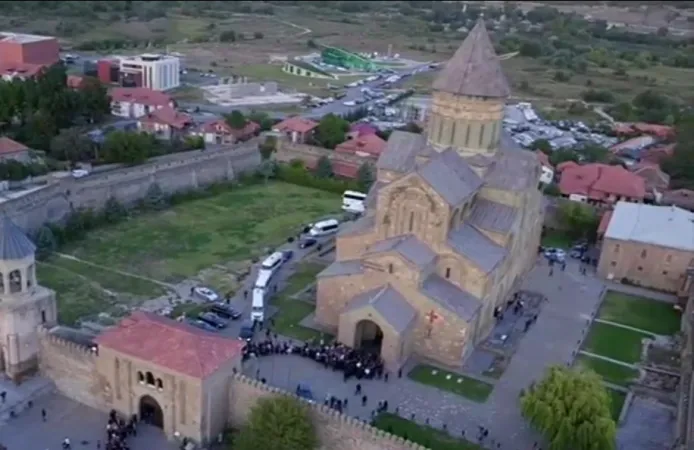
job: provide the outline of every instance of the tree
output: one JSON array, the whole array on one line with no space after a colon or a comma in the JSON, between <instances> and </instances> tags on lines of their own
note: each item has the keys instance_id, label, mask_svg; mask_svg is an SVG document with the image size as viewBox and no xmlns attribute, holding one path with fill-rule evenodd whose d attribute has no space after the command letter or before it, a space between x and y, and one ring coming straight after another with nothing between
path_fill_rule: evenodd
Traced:
<instances>
[{"instance_id":1,"label":"tree","mask_svg":"<svg viewBox=\"0 0 694 450\"><path fill-rule=\"evenodd\" d=\"M245 116L241 112L237 110L233 110L231 113L225 116L225 120L228 125L233 129L243 129L245 126L247 121Z\"/></svg>"},{"instance_id":2,"label":"tree","mask_svg":"<svg viewBox=\"0 0 694 450\"><path fill-rule=\"evenodd\" d=\"M115 131L108 134L103 145L103 155L106 162L115 163L123 163L135 165L144 162L148 158L153 150L150 146L152 145L149 137L143 133L134 133L123 131Z\"/></svg>"},{"instance_id":3,"label":"tree","mask_svg":"<svg viewBox=\"0 0 694 450\"><path fill-rule=\"evenodd\" d=\"M233 446L235 450L315 450L319 444L315 428L312 422L307 406L295 398L284 396L260 399L250 412L248 420L234 441Z\"/></svg>"},{"instance_id":4,"label":"tree","mask_svg":"<svg viewBox=\"0 0 694 450\"><path fill-rule=\"evenodd\" d=\"M357 179L359 184L363 190L368 191L373 183L375 179L375 170L374 165L368 162L364 162L359 168L357 174Z\"/></svg>"},{"instance_id":5,"label":"tree","mask_svg":"<svg viewBox=\"0 0 694 450\"><path fill-rule=\"evenodd\" d=\"M272 153L276 151L277 147L277 138L274 136L267 136L264 142L259 144L259 149L261 156L263 160L268 160L272 155Z\"/></svg>"},{"instance_id":6,"label":"tree","mask_svg":"<svg viewBox=\"0 0 694 450\"><path fill-rule=\"evenodd\" d=\"M254 33L254 39L258 40L259 39L263 39L264 36L262 32L257 31L255 32Z\"/></svg>"},{"instance_id":7,"label":"tree","mask_svg":"<svg viewBox=\"0 0 694 450\"><path fill-rule=\"evenodd\" d=\"M229 30L221 33L219 37L220 42L235 42L237 37L235 32L231 30Z\"/></svg>"},{"instance_id":8,"label":"tree","mask_svg":"<svg viewBox=\"0 0 694 450\"><path fill-rule=\"evenodd\" d=\"M263 177L264 181L267 182L271 178L275 177L277 172L278 168L276 161L270 160L264 160L259 167L257 171L259 175Z\"/></svg>"},{"instance_id":9,"label":"tree","mask_svg":"<svg viewBox=\"0 0 694 450\"><path fill-rule=\"evenodd\" d=\"M575 201L565 200L560 206L558 212L558 219L562 226L570 237L577 239L582 238L586 238L593 241L599 224L599 219L595 211L591 206Z\"/></svg>"},{"instance_id":10,"label":"tree","mask_svg":"<svg viewBox=\"0 0 694 450\"><path fill-rule=\"evenodd\" d=\"M533 427L542 432L550 443L550 450L615 450L616 425L611 416L611 400L599 377L592 371L578 371L563 367L556 366L548 369L546 376L540 383L532 387L521 398L521 412Z\"/></svg>"},{"instance_id":11,"label":"tree","mask_svg":"<svg viewBox=\"0 0 694 450\"><path fill-rule=\"evenodd\" d=\"M56 159L67 161L74 163L80 161L86 161L94 158L93 144L89 138L85 135L83 131L77 128L69 128L63 130L56 136L51 139L50 148L50 156Z\"/></svg>"},{"instance_id":12,"label":"tree","mask_svg":"<svg viewBox=\"0 0 694 450\"><path fill-rule=\"evenodd\" d=\"M248 115L247 119L260 125L261 131L269 131L272 127L274 125L274 121L267 113L259 111L253 111Z\"/></svg>"},{"instance_id":13,"label":"tree","mask_svg":"<svg viewBox=\"0 0 694 450\"><path fill-rule=\"evenodd\" d=\"M91 77L85 77L82 82L78 90L79 102L81 106L81 115L90 123L100 122L111 113L111 101L106 88L97 78Z\"/></svg>"},{"instance_id":14,"label":"tree","mask_svg":"<svg viewBox=\"0 0 694 450\"><path fill-rule=\"evenodd\" d=\"M342 118L331 113L323 117L319 123L316 133L316 138L321 145L326 148L334 149L336 145L344 142L346 134L349 129L349 122Z\"/></svg>"},{"instance_id":15,"label":"tree","mask_svg":"<svg viewBox=\"0 0 694 450\"><path fill-rule=\"evenodd\" d=\"M127 216L128 212L126 208L114 197L110 197L104 206L103 214L105 220L109 223L114 223L118 222Z\"/></svg>"},{"instance_id":16,"label":"tree","mask_svg":"<svg viewBox=\"0 0 694 450\"><path fill-rule=\"evenodd\" d=\"M575 162L579 162L579 157L578 153L573 150L569 149L558 149L549 153L549 158L551 165L555 166L563 162L571 161Z\"/></svg>"},{"instance_id":17,"label":"tree","mask_svg":"<svg viewBox=\"0 0 694 450\"><path fill-rule=\"evenodd\" d=\"M315 171L317 177L322 178L329 178L333 176L333 169L332 164L330 160L327 156L323 155L318 159Z\"/></svg>"},{"instance_id":18,"label":"tree","mask_svg":"<svg viewBox=\"0 0 694 450\"><path fill-rule=\"evenodd\" d=\"M676 143L672 156L664 160L662 164L663 170L671 176L673 187L684 188L694 188L694 114L683 116L675 127Z\"/></svg>"},{"instance_id":19,"label":"tree","mask_svg":"<svg viewBox=\"0 0 694 450\"><path fill-rule=\"evenodd\" d=\"M580 152L585 162L593 163L604 162L608 162L611 158L611 154L608 149L600 145L596 144L587 144L580 149Z\"/></svg>"},{"instance_id":20,"label":"tree","mask_svg":"<svg viewBox=\"0 0 694 450\"><path fill-rule=\"evenodd\" d=\"M537 139L531 143L530 148L532 150L539 150L544 153L548 155L551 155L552 151L552 147L550 143L547 139Z\"/></svg>"},{"instance_id":21,"label":"tree","mask_svg":"<svg viewBox=\"0 0 694 450\"><path fill-rule=\"evenodd\" d=\"M49 227L44 225L38 229L34 237L34 242L37 248L37 258L42 259L46 257L56 250L57 246L57 240L52 231Z\"/></svg>"}]
</instances>

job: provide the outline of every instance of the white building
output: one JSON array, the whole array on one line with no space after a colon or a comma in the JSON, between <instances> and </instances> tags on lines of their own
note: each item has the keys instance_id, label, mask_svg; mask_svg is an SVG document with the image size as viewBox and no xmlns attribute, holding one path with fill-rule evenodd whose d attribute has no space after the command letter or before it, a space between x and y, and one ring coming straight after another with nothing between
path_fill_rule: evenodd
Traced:
<instances>
[{"instance_id":1,"label":"white building","mask_svg":"<svg viewBox=\"0 0 694 450\"><path fill-rule=\"evenodd\" d=\"M129 57L125 57L120 60L120 69L121 75L125 78L131 77L136 86L144 87L158 91L163 91L175 88L180 86L180 59L174 56L154 54L144 54L139 56Z\"/></svg>"},{"instance_id":2,"label":"white building","mask_svg":"<svg viewBox=\"0 0 694 450\"><path fill-rule=\"evenodd\" d=\"M541 168L540 183L547 184L551 184L554 178L554 172L552 168L543 164Z\"/></svg>"},{"instance_id":3,"label":"white building","mask_svg":"<svg viewBox=\"0 0 694 450\"><path fill-rule=\"evenodd\" d=\"M111 104L112 114L119 117L135 119L145 116L156 110L164 108L175 108L175 103L171 97L164 93L145 88L133 88L118 87L110 89Z\"/></svg>"}]
</instances>

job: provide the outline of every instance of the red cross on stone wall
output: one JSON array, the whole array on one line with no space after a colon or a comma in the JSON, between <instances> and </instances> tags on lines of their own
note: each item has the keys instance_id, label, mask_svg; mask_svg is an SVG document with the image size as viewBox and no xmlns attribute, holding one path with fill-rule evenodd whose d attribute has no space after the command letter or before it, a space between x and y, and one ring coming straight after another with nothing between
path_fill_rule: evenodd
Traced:
<instances>
[{"instance_id":1,"label":"red cross on stone wall","mask_svg":"<svg viewBox=\"0 0 694 450\"><path fill-rule=\"evenodd\" d=\"M443 318L433 310L432 310L428 313L427 313L425 317L427 318L428 324L428 337L430 337L433 329L433 325L438 322Z\"/></svg>"}]
</instances>

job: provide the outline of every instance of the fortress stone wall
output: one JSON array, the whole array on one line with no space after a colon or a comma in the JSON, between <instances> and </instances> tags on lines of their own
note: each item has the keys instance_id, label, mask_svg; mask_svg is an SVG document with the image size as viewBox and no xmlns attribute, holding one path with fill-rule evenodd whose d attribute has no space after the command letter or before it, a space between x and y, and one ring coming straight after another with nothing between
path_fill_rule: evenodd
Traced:
<instances>
[{"instance_id":1,"label":"fortress stone wall","mask_svg":"<svg viewBox=\"0 0 694 450\"><path fill-rule=\"evenodd\" d=\"M427 450L427 448L375 428L364 422L336 411L319 403L312 403L310 407L320 442L320 450ZM241 375L233 375L229 396L230 406L230 425L234 428L241 428L247 419L251 409L259 399L283 395L294 396L286 392Z\"/></svg>"},{"instance_id":2,"label":"fortress stone wall","mask_svg":"<svg viewBox=\"0 0 694 450\"><path fill-rule=\"evenodd\" d=\"M232 180L242 172L254 170L261 162L256 142L252 141L241 145L217 150L194 151L158 157L145 164L91 175L80 180L69 177L49 181L45 186L23 196L0 203L0 214L5 213L18 225L28 232L35 230L46 223L58 222L64 219L75 209L84 208L100 209L111 196L124 204L132 204L143 198L152 184L157 183L165 193L172 194L176 192L194 189L218 182Z\"/></svg>"},{"instance_id":3,"label":"fortress stone wall","mask_svg":"<svg viewBox=\"0 0 694 450\"><path fill-rule=\"evenodd\" d=\"M112 388L97 370L98 353L87 347L51 334L50 330L41 329L39 334L40 348L40 370L43 375L52 380L58 393L91 407L106 412L111 409ZM342 414L321 404L310 404L311 410L321 444L320 450L427 450L426 448L372 427L364 422ZM239 428L245 423L252 408L260 398L292 394L263 384L257 381L241 375L230 375L229 392L220 395L228 394L229 402L229 416L227 420L230 427Z\"/></svg>"}]
</instances>

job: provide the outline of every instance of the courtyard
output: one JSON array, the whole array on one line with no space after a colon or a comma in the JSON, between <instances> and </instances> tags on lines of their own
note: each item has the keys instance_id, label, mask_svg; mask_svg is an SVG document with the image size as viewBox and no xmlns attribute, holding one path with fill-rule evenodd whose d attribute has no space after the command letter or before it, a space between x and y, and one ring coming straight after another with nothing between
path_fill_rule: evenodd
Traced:
<instances>
[{"instance_id":1,"label":"courtyard","mask_svg":"<svg viewBox=\"0 0 694 450\"><path fill-rule=\"evenodd\" d=\"M58 254L39 264L37 277L40 283L58 292L59 321L65 324L74 324L85 317L94 318L101 313L116 318L149 299L165 295L175 296L180 294L179 284L183 282L206 285L221 293L234 292L239 288L239 280L249 272L253 260L297 233L301 225L340 211L340 199L337 195L299 186L277 182L231 188L211 197L184 202L163 211L142 214L120 223L93 231L82 240L68 244Z\"/></svg>"}]
</instances>

